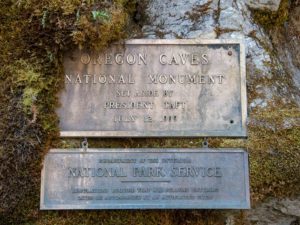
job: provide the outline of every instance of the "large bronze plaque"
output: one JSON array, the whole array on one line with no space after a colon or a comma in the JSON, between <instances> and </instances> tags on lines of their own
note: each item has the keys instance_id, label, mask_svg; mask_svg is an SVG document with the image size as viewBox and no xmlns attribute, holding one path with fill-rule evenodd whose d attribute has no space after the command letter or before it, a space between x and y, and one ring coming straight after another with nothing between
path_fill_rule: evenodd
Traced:
<instances>
[{"instance_id":1,"label":"large bronze plaque","mask_svg":"<svg viewBox=\"0 0 300 225\"><path fill-rule=\"evenodd\" d=\"M117 149L90 149L85 152L79 149L66 150L60 149L53 149L46 156L42 172L41 197L40 209L128 209L139 208L143 209L158 208L218 208L245 209L250 207L249 190L248 157L247 153L241 149Z\"/></svg>"},{"instance_id":2,"label":"large bronze plaque","mask_svg":"<svg viewBox=\"0 0 300 225\"><path fill-rule=\"evenodd\" d=\"M246 136L246 92L245 69L245 56L243 44L238 41L230 40L144 40L129 40L123 45L115 45L103 52L91 51L71 51L66 54L64 59L65 79L65 89L61 94L61 107L57 110L60 120L61 136L112 137L141 137L184 136Z\"/></svg>"}]
</instances>

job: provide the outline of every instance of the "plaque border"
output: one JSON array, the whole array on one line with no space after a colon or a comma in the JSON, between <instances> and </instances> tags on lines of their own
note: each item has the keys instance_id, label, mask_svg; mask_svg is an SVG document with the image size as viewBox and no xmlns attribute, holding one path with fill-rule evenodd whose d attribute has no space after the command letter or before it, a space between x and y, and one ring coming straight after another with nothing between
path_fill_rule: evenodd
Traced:
<instances>
[{"instance_id":1,"label":"plaque border","mask_svg":"<svg viewBox=\"0 0 300 225\"><path fill-rule=\"evenodd\" d=\"M239 44L240 56L239 54L240 62L240 80L241 112L241 123L242 125L240 130L233 130L229 132L224 130L222 131L218 130L202 131L166 131L162 132L156 131L66 131L60 130L60 137L93 137L112 138L129 137L136 138L155 137L159 138L168 137L247 137L247 128L246 124L247 120L247 104L246 81L246 72L245 51L245 47L243 39L173 39L169 40L165 39L130 39L132 40L127 40L123 43L116 43L114 44L137 45L165 45L163 44L172 45L186 45L199 44L203 45L214 44Z\"/></svg>"},{"instance_id":2,"label":"plaque border","mask_svg":"<svg viewBox=\"0 0 300 225\"><path fill-rule=\"evenodd\" d=\"M239 148L173 148L127 148L123 149L119 148L111 148L113 149L105 148L93 148L88 150L80 149L50 149L49 154L66 154L64 153L74 154L83 153L81 154L90 153L124 153L128 152L151 153L173 153L171 152L180 153L239 153L243 153L244 180L245 181L238 181L244 183L245 191L245 201L241 201L234 203L230 203L222 205L218 204L212 204L208 207L195 203L183 205L179 204L162 205L157 203L152 205L148 204L140 204L136 205L132 204L106 204L101 207L94 205L85 205L87 206L69 204L61 205L57 204L47 205L44 200L45 194L44 190L45 188L45 166L43 166L41 173L40 201L40 210L71 210L69 209L77 210L92 210L117 209L115 210L124 209L250 209L251 207L250 197L249 174L249 164L248 153L246 150Z\"/></svg>"}]
</instances>

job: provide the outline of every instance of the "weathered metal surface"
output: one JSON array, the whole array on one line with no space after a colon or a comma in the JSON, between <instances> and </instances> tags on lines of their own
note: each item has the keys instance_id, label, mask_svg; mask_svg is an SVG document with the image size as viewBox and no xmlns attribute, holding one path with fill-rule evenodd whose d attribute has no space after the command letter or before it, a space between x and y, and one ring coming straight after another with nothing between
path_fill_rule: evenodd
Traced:
<instances>
[{"instance_id":1,"label":"weathered metal surface","mask_svg":"<svg viewBox=\"0 0 300 225\"><path fill-rule=\"evenodd\" d=\"M250 207L249 192L248 155L244 150L240 149L120 149L90 149L85 152L79 149L66 150L60 149L52 149L46 156L42 172L41 197L40 209L133 209L139 208L143 209L158 208L220 208L245 209Z\"/></svg>"},{"instance_id":2,"label":"weathered metal surface","mask_svg":"<svg viewBox=\"0 0 300 225\"><path fill-rule=\"evenodd\" d=\"M115 45L104 52L80 51L73 51L66 54L64 59L65 77L65 89L61 94L61 107L57 110L60 120L61 136L129 137L191 136L246 136L246 92L245 69L245 56L243 44L238 41L230 40L145 40L130 40L124 45Z\"/></svg>"}]
</instances>

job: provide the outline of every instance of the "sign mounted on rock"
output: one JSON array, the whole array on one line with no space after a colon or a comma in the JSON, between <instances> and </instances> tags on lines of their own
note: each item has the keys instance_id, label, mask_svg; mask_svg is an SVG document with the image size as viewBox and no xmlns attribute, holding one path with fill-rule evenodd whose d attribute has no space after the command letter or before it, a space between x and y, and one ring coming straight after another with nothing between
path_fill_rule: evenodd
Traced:
<instances>
[{"instance_id":1,"label":"sign mounted on rock","mask_svg":"<svg viewBox=\"0 0 300 225\"><path fill-rule=\"evenodd\" d=\"M124 149L90 149L86 151L78 149L52 149L46 156L42 173L41 186L41 200L40 205L41 209L131 209L176 208L180 209L187 208L214 208L245 209L250 208L248 160L248 154L242 149Z\"/></svg>"},{"instance_id":2,"label":"sign mounted on rock","mask_svg":"<svg viewBox=\"0 0 300 225\"><path fill-rule=\"evenodd\" d=\"M65 76L65 89L61 95L61 107L57 110L60 120L61 136L72 137L174 137L192 136L197 137L219 136L242 137L246 136L246 98L245 57L244 46L240 41L230 40L147 40L142 39L128 41L123 45L114 45L103 52L91 51L72 51L65 54L64 62Z\"/></svg>"}]
</instances>

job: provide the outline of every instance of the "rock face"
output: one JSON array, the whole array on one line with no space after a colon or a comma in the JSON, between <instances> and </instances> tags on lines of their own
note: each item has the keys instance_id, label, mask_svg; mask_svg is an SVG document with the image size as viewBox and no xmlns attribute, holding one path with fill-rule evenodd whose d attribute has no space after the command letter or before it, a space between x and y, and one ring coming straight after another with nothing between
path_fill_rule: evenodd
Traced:
<instances>
[{"instance_id":1,"label":"rock face","mask_svg":"<svg viewBox=\"0 0 300 225\"><path fill-rule=\"evenodd\" d=\"M250 99L251 107L265 107L274 103L274 98L280 98L286 103L293 101L300 103L299 90L299 61L295 60L294 55L288 52L284 55L276 55L269 50L274 48L269 35L259 25L254 22L249 6L263 10L267 8L276 11L281 1L223 0L177 0L173 1L167 0L150 0L146 12L147 12L148 22L143 27L143 33L146 38L164 38L168 39L181 38L215 38L226 39L231 38L244 40L246 46L248 75L251 83L256 81L256 79L265 78L279 81L267 86L255 85L255 90L261 97L258 99ZM280 82L282 74L289 73L294 78L293 87L288 87ZM287 71L283 70L286 63L290 69ZM299 52L299 46L294 46L296 43L291 48L297 48ZM299 22L299 18L295 19Z\"/></svg>"},{"instance_id":2,"label":"rock face","mask_svg":"<svg viewBox=\"0 0 300 225\"><path fill-rule=\"evenodd\" d=\"M252 224L265 225L300 225L300 197L293 199L282 199L280 200L272 198L267 201L249 212L247 220Z\"/></svg>"},{"instance_id":3,"label":"rock face","mask_svg":"<svg viewBox=\"0 0 300 225\"><path fill-rule=\"evenodd\" d=\"M167 39L186 38L212 39L216 38L223 39L241 39L245 42L246 52L248 94L248 107L250 111L277 107L278 102L286 107L293 103L299 111L300 99L300 6L299 1L291 1L289 6L289 19L283 24L266 29L254 19L253 9L258 10L264 17L264 12L281 17L277 10L284 1L276 0L272 1L266 0L150 0L146 12L148 20L142 29L145 38L163 38ZM290 199L279 200L275 198L263 203L259 204L253 209L246 213L245 218L241 224L272 225L299 225L300 201L299 197L292 200ZM297 122L287 123L286 129L291 129L299 126L300 118L294 118ZM237 224L234 215L229 214L225 224ZM268 126L262 122L257 123L250 117L249 121L256 126Z\"/></svg>"},{"instance_id":4,"label":"rock face","mask_svg":"<svg viewBox=\"0 0 300 225\"><path fill-rule=\"evenodd\" d=\"M250 7L256 9L264 9L273 11L277 11L279 7L280 3L280 0L246 0L246 4Z\"/></svg>"}]
</instances>

